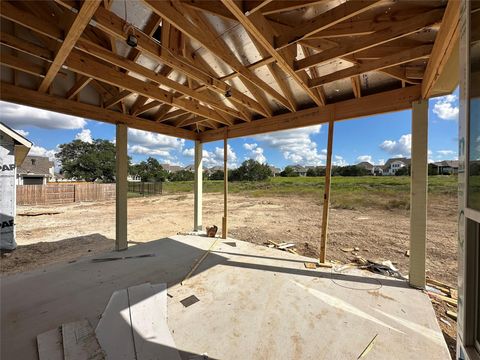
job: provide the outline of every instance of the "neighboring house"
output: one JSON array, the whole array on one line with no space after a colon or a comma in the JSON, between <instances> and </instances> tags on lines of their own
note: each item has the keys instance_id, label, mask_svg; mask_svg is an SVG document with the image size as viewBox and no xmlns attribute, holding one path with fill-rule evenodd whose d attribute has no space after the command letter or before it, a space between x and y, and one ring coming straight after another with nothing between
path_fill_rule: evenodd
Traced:
<instances>
[{"instance_id":1,"label":"neighboring house","mask_svg":"<svg viewBox=\"0 0 480 360\"><path fill-rule=\"evenodd\" d=\"M436 174L441 175L445 175L458 174L458 160L442 160L444 161L435 162L432 164L435 170L436 170Z\"/></svg>"},{"instance_id":2,"label":"neighboring house","mask_svg":"<svg viewBox=\"0 0 480 360\"><path fill-rule=\"evenodd\" d=\"M300 176L306 176L307 170L306 168L300 165L291 165L290 167L292 168L294 172Z\"/></svg>"},{"instance_id":3,"label":"neighboring house","mask_svg":"<svg viewBox=\"0 0 480 360\"><path fill-rule=\"evenodd\" d=\"M175 173L184 169L180 166L167 164L161 164L161 165L165 171L166 170L169 173Z\"/></svg>"},{"instance_id":4,"label":"neighboring house","mask_svg":"<svg viewBox=\"0 0 480 360\"><path fill-rule=\"evenodd\" d=\"M195 166L193 165L189 165L185 167L184 170L187 171L191 172L195 172Z\"/></svg>"},{"instance_id":5,"label":"neighboring house","mask_svg":"<svg viewBox=\"0 0 480 360\"><path fill-rule=\"evenodd\" d=\"M392 158L387 160L387 161L383 167L383 175L395 175L395 174L399 169L410 165L411 160L406 158Z\"/></svg>"},{"instance_id":6,"label":"neighboring house","mask_svg":"<svg viewBox=\"0 0 480 360\"><path fill-rule=\"evenodd\" d=\"M219 171L223 172L224 170L223 166L213 166L215 167L208 168L204 171L207 176L209 176L217 171Z\"/></svg>"},{"instance_id":7,"label":"neighboring house","mask_svg":"<svg viewBox=\"0 0 480 360\"><path fill-rule=\"evenodd\" d=\"M26 156L26 157L22 164L18 167L17 174L16 185L46 185L48 181L52 181L55 177L54 168L54 162L50 161L48 157L36 156Z\"/></svg>"},{"instance_id":8,"label":"neighboring house","mask_svg":"<svg viewBox=\"0 0 480 360\"><path fill-rule=\"evenodd\" d=\"M268 167L271 169L273 177L274 176L275 177L279 175L281 171L282 170L278 168L271 165Z\"/></svg>"},{"instance_id":9,"label":"neighboring house","mask_svg":"<svg viewBox=\"0 0 480 360\"><path fill-rule=\"evenodd\" d=\"M371 173L374 174L374 165L369 162L365 161L357 164L356 166L359 167L363 168L367 170Z\"/></svg>"},{"instance_id":10,"label":"neighboring house","mask_svg":"<svg viewBox=\"0 0 480 360\"><path fill-rule=\"evenodd\" d=\"M141 182L141 176L139 175L128 175L127 177L127 181L130 182Z\"/></svg>"}]
</instances>

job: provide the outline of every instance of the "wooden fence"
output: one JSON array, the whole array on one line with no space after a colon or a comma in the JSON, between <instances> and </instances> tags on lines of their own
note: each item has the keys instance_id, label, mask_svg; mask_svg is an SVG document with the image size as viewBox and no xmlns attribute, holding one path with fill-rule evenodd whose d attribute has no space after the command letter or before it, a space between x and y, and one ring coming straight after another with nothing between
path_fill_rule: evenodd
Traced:
<instances>
[{"instance_id":1,"label":"wooden fence","mask_svg":"<svg viewBox=\"0 0 480 360\"><path fill-rule=\"evenodd\" d=\"M16 185L16 201L17 205L48 205L63 204L86 201L95 201L114 200L116 196L116 184L106 184L87 183L83 184L59 184L37 185Z\"/></svg>"}]
</instances>

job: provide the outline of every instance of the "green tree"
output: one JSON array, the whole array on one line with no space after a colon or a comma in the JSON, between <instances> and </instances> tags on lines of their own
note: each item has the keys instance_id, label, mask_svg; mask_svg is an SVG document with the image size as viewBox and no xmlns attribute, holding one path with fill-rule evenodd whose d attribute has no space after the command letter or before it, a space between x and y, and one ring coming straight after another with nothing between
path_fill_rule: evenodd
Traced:
<instances>
[{"instance_id":1,"label":"green tree","mask_svg":"<svg viewBox=\"0 0 480 360\"><path fill-rule=\"evenodd\" d=\"M229 180L234 181L258 181L265 180L272 176L272 172L270 168L267 164L262 164L252 159L250 159L243 162L239 168L232 170L231 175L229 173Z\"/></svg>"},{"instance_id":2,"label":"green tree","mask_svg":"<svg viewBox=\"0 0 480 360\"><path fill-rule=\"evenodd\" d=\"M366 169L363 167L355 165L349 165L347 166L339 167L335 169L336 174L340 176L364 176L371 175L371 172Z\"/></svg>"},{"instance_id":3,"label":"green tree","mask_svg":"<svg viewBox=\"0 0 480 360\"><path fill-rule=\"evenodd\" d=\"M299 174L295 172L293 167L289 166L286 166L283 171L280 172L280 176L283 177L298 177L299 175Z\"/></svg>"},{"instance_id":4,"label":"green tree","mask_svg":"<svg viewBox=\"0 0 480 360\"><path fill-rule=\"evenodd\" d=\"M313 168L309 168L307 171L306 176L310 177L314 177L325 176L326 170L325 172L325 167L319 166L317 166Z\"/></svg>"},{"instance_id":5,"label":"green tree","mask_svg":"<svg viewBox=\"0 0 480 360\"><path fill-rule=\"evenodd\" d=\"M143 182L162 182L166 181L169 175L167 171L163 169L158 160L150 156L147 160L131 166L130 171L131 174L139 175Z\"/></svg>"},{"instance_id":6,"label":"green tree","mask_svg":"<svg viewBox=\"0 0 480 360\"><path fill-rule=\"evenodd\" d=\"M410 175L410 166L405 166L400 168L395 172L395 176L406 176Z\"/></svg>"},{"instance_id":7,"label":"green tree","mask_svg":"<svg viewBox=\"0 0 480 360\"><path fill-rule=\"evenodd\" d=\"M217 170L215 171L208 176L209 180L223 180L224 178L224 171L221 170ZM229 179L231 179L231 176L229 176Z\"/></svg>"},{"instance_id":8,"label":"green tree","mask_svg":"<svg viewBox=\"0 0 480 360\"><path fill-rule=\"evenodd\" d=\"M66 177L84 180L91 182L96 181L111 182L115 182L115 144L107 140L97 139L89 143L79 140L75 140L69 143L59 145L60 151L55 155L62 167L62 172Z\"/></svg>"},{"instance_id":9,"label":"green tree","mask_svg":"<svg viewBox=\"0 0 480 360\"><path fill-rule=\"evenodd\" d=\"M194 180L194 173L190 171L186 170L181 170L176 172L168 174L168 179L171 181L190 181Z\"/></svg>"}]
</instances>

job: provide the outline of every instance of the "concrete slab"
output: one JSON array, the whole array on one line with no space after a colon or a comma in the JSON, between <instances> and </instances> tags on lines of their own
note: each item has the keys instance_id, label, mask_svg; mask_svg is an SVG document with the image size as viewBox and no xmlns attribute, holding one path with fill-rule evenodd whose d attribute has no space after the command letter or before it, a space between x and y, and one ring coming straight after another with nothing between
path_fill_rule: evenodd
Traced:
<instances>
[{"instance_id":1,"label":"concrete slab","mask_svg":"<svg viewBox=\"0 0 480 360\"><path fill-rule=\"evenodd\" d=\"M87 257L72 264L57 265L38 271L2 277L1 282L1 355L2 359L30 359L36 356L35 338L39 334L67 322L87 318L95 326L113 291L147 282L168 284L168 324L176 345L183 359L206 353L211 359L342 359L357 358L374 336L378 335L367 358L374 359L450 359L449 354L428 297L420 291L411 288L403 281L373 275L367 272L353 269L338 272L334 269L305 269L303 263L312 259L232 239L226 241L236 241L236 248L221 241L183 286L179 283L214 240L196 236L175 236L132 247L121 254L125 256L155 253L156 257L93 263ZM180 301L194 294L200 301L184 308Z\"/></svg>"}]
</instances>

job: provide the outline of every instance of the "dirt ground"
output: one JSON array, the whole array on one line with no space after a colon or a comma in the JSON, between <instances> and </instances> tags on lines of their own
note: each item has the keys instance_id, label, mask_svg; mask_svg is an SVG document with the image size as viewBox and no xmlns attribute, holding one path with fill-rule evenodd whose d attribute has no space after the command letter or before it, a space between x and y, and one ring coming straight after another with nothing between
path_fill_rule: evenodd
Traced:
<instances>
[{"instance_id":1,"label":"dirt ground","mask_svg":"<svg viewBox=\"0 0 480 360\"><path fill-rule=\"evenodd\" d=\"M110 202L84 203L48 207L30 206L19 206L17 210L17 236L18 250L2 259L1 272L6 273L31 270L51 263L70 261L84 255L101 253L112 249L115 235L115 202ZM294 242L300 254L317 257L320 235L321 209L320 200L306 197L266 197L256 198L231 194L229 202L229 213L230 237L261 244L271 240L278 242ZM327 255L327 259L347 262L355 256L349 252L342 252L342 248L359 248L358 255L371 260L391 260L404 274L408 274L408 258L405 254L409 240L409 215L407 211L366 209L362 210L331 209ZM192 231L193 222L193 195L165 195L157 197L134 198L128 199L128 227L129 241L133 244L164 238L180 232ZM447 199L429 205L427 256L427 275L451 285L456 285L457 264L456 237L456 206ZM204 194L204 225L220 225L223 211L223 196L219 194ZM46 212L54 214L34 216L21 216L27 214L37 214Z\"/></svg>"},{"instance_id":2,"label":"dirt ground","mask_svg":"<svg viewBox=\"0 0 480 360\"><path fill-rule=\"evenodd\" d=\"M53 263L72 262L85 255L100 254L113 249L115 234L115 202L82 203L47 207L33 206L18 206L16 219L18 248L15 252L3 255L0 262L0 273L7 276L12 273L33 270ZM297 251L303 255L318 257L322 205L319 199L291 196L263 197L259 198L239 195L229 195L229 237L264 245L269 240L295 243ZM402 210L383 210L373 209L353 210L332 208L330 214L327 259L347 263L357 254L369 260L378 261L390 260L407 276L409 258L405 255L409 244L409 212ZM128 200L128 236L130 245L164 238L178 233L191 231L193 226L193 195L165 195L156 197L132 198ZM457 266L457 246L456 203L450 198L436 197L435 202L431 202L428 209L427 276L441 281L456 288ZM204 194L204 205L203 220L204 226L216 224L220 227L223 214L223 194ZM433 301L433 305L448 345L453 355L455 350L456 332L456 323L445 316L446 304ZM359 247L359 251L345 252L341 249Z\"/></svg>"}]
</instances>

